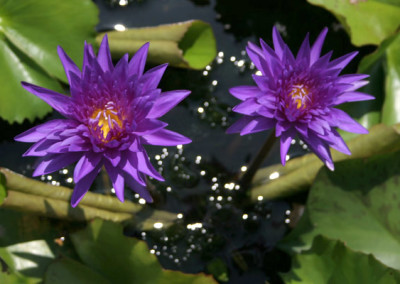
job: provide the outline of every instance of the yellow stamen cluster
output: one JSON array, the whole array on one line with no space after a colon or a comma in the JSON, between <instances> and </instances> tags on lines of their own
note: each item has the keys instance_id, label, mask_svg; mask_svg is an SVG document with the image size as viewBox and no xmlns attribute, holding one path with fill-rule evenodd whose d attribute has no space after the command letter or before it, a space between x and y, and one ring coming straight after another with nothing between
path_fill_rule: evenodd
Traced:
<instances>
[{"instance_id":1,"label":"yellow stamen cluster","mask_svg":"<svg viewBox=\"0 0 400 284\"><path fill-rule=\"evenodd\" d=\"M110 109L96 109L93 113L91 118L96 119L98 119L98 125L102 131L102 135L104 140L108 137L107 136L111 129L115 128L115 123L120 127L122 127L122 122L120 118L113 109L109 110ZM111 140L115 138L114 136Z\"/></svg>"},{"instance_id":2,"label":"yellow stamen cluster","mask_svg":"<svg viewBox=\"0 0 400 284\"><path fill-rule=\"evenodd\" d=\"M301 108L301 107L305 108L306 106L306 100L309 94L309 92L307 88L302 84L295 84L297 85L293 85L290 94L289 94L297 105L297 109Z\"/></svg>"}]
</instances>

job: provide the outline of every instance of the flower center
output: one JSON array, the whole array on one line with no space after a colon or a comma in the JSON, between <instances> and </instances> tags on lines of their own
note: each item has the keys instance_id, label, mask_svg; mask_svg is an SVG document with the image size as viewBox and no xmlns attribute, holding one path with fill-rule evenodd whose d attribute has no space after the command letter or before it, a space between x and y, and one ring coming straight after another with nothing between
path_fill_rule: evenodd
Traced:
<instances>
[{"instance_id":1,"label":"flower center","mask_svg":"<svg viewBox=\"0 0 400 284\"><path fill-rule=\"evenodd\" d=\"M301 107L305 108L308 100L309 100L309 91L306 86L303 85L305 84L294 84L290 93L289 94L291 97L294 103L297 104L297 109L300 109Z\"/></svg>"},{"instance_id":2,"label":"flower center","mask_svg":"<svg viewBox=\"0 0 400 284\"><path fill-rule=\"evenodd\" d=\"M106 142L110 141L116 138L117 135L114 135L108 139L107 138L110 131L117 128L121 128L123 123L122 124L121 118L116 110L115 110L113 102L108 102L103 109L97 109L93 112L91 117L95 122L95 127L101 131L102 141Z\"/></svg>"}]
</instances>

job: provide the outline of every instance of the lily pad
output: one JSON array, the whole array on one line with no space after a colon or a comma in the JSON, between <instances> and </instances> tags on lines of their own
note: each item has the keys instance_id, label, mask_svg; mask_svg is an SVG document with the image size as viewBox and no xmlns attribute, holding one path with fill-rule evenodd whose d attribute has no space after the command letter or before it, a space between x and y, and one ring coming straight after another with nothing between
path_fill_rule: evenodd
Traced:
<instances>
[{"instance_id":1,"label":"lily pad","mask_svg":"<svg viewBox=\"0 0 400 284\"><path fill-rule=\"evenodd\" d=\"M53 262L48 268L45 279L44 283L55 284L85 283L109 284L113 283L103 278L103 277L86 266L78 262L68 258L63 258Z\"/></svg>"},{"instance_id":2,"label":"lily pad","mask_svg":"<svg viewBox=\"0 0 400 284\"><path fill-rule=\"evenodd\" d=\"M293 258L292 265L292 270L288 273L282 275L286 284L305 283L353 283L374 284L379 283L392 284L399 283L400 279L400 272L387 267L381 263L371 255L367 255L353 250L348 247L341 242L337 241L333 241L320 236L318 236L314 241L310 250L301 253Z\"/></svg>"},{"instance_id":3,"label":"lily pad","mask_svg":"<svg viewBox=\"0 0 400 284\"><path fill-rule=\"evenodd\" d=\"M158 64L167 62L171 65L177 67L197 69L202 69L212 61L216 55L216 41L210 24L199 20L193 20L184 22L157 26L153 27L135 28L128 29L122 32L116 31L111 31L107 32L111 52L113 57L118 58L122 57L126 53L135 53L145 42L150 42L148 58L148 61ZM98 44L102 40L103 34L101 34L96 37Z\"/></svg>"},{"instance_id":4,"label":"lily pad","mask_svg":"<svg viewBox=\"0 0 400 284\"><path fill-rule=\"evenodd\" d=\"M325 8L334 14L343 25L350 35L352 43L357 46L372 44L378 45L389 36L395 33L400 25L400 5L398 1L394 0L370 0L366 1L362 0L308 0L309 3Z\"/></svg>"},{"instance_id":5,"label":"lily pad","mask_svg":"<svg viewBox=\"0 0 400 284\"><path fill-rule=\"evenodd\" d=\"M13 276L9 279L15 278L28 280L22 283L32 283L30 281L41 279L45 272L48 265L53 262L54 258L60 255L76 256L72 250L69 242L63 242L59 245L54 241L63 236L65 227L60 227L59 223L51 222L47 219L41 218L34 215L29 215L0 208L0 215L1 222L0 227L0 258L4 261L1 263L7 267L6 271L11 273L5 273ZM1 277L0 278L0 283L4 283Z\"/></svg>"},{"instance_id":6,"label":"lily pad","mask_svg":"<svg viewBox=\"0 0 400 284\"><path fill-rule=\"evenodd\" d=\"M328 238L343 241L351 249L368 254L372 254L382 263L395 269L400 269L400 229L398 225L400 218L400 193L399 189L400 179L400 152L365 159L351 160L337 163L335 173L324 169L320 171L311 189L307 203L308 215L303 216L301 221L303 225L295 229L288 238L281 243L282 247L288 252L298 252L310 247L311 241L316 235L320 234Z\"/></svg>"},{"instance_id":7,"label":"lily pad","mask_svg":"<svg viewBox=\"0 0 400 284\"><path fill-rule=\"evenodd\" d=\"M72 240L75 248L82 261L91 269L112 283L124 283L128 280L132 283L179 283L193 283L200 284L217 283L212 277L204 274L186 274L178 271L164 270L159 263L155 255L151 254L145 242L124 236L122 232L122 226L114 223L96 220L89 224L85 230L72 234Z\"/></svg>"},{"instance_id":8,"label":"lily pad","mask_svg":"<svg viewBox=\"0 0 400 284\"><path fill-rule=\"evenodd\" d=\"M0 174L0 205L2 204L7 195L6 188L5 183L6 185L6 180L3 174L1 172Z\"/></svg>"},{"instance_id":9,"label":"lily pad","mask_svg":"<svg viewBox=\"0 0 400 284\"><path fill-rule=\"evenodd\" d=\"M386 51L386 71L385 94L385 99L382 111L382 122L389 125L400 122L400 33L398 33L395 38L387 48Z\"/></svg>"},{"instance_id":10,"label":"lily pad","mask_svg":"<svg viewBox=\"0 0 400 284\"><path fill-rule=\"evenodd\" d=\"M60 86L52 77L66 82L66 77L57 54L57 46L61 45L76 63L82 62L84 40L94 41L95 27L98 21L97 17L98 13L96 6L89 0L73 0L69 1L57 0L28 0L22 1L0 0L0 117L8 121L21 123L25 118L32 121L36 118L41 118L52 109L48 105L23 89L19 81L25 81L61 92Z\"/></svg>"}]
</instances>

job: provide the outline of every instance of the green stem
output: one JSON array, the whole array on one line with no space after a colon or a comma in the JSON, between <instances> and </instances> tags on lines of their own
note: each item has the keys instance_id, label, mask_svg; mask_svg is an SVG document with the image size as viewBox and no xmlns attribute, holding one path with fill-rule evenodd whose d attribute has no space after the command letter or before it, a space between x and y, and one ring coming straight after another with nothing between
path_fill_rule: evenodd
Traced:
<instances>
[{"instance_id":1,"label":"green stem","mask_svg":"<svg viewBox=\"0 0 400 284\"><path fill-rule=\"evenodd\" d=\"M124 221L130 219L142 230L152 229L155 222L162 222L166 228L176 219L176 214L165 211L155 210L147 206L143 206L127 201L121 203L117 198L89 192L87 192L76 208L72 208L69 203L72 193L72 189L60 186L55 186L31 179L11 171L5 168L0 168L0 173L4 174L6 181L5 185L8 193L12 192L11 196L7 196L4 206L30 212L35 212L42 215L66 219L70 218L68 214L72 214L74 220L89 220L95 217L98 217L109 220L117 220ZM15 197L19 193L24 194L30 197L19 199ZM75 216L76 213L68 213L71 212L83 212L89 212L83 216ZM44 204L55 204L55 206L51 206L51 211L44 208ZM29 198L32 198L36 203L29 206ZM61 213L52 215L52 211Z\"/></svg>"},{"instance_id":2,"label":"green stem","mask_svg":"<svg viewBox=\"0 0 400 284\"><path fill-rule=\"evenodd\" d=\"M131 220L135 217L132 214L126 213L118 213L82 205L78 207L72 208L68 202L61 200L53 199L20 192L12 190L7 190L7 196L1 207L36 214L42 216L75 221L87 221L96 218L100 218L115 222L119 222Z\"/></svg>"},{"instance_id":3,"label":"green stem","mask_svg":"<svg viewBox=\"0 0 400 284\"><path fill-rule=\"evenodd\" d=\"M276 140L274 133L271 133L258 153L253 160L245 173L242 177L240 182L244 185L246 185L250 184L255 174L271 150Z\"/></svg>"},{"instance_id":4,"label":"green stem","mask_svg":"<svg viewBox=\"0 0 400 284\"><path fill-rule=\"evenodd\" d=\"M38 181L24 176L5 168L0 168L0 172L4 174L6 178L6 187L9 189L30 194L37 195L53 199L57 199L66 201L70 201L72 190L69 188L61 186L55 186ZM81 205L86 205L92 207L113 211L118 212L135 213L141 210L143 207L128 201L121 203L117 198L93 193L87 192L84 197L80 202Z\"/></svg>"}]
</instances>

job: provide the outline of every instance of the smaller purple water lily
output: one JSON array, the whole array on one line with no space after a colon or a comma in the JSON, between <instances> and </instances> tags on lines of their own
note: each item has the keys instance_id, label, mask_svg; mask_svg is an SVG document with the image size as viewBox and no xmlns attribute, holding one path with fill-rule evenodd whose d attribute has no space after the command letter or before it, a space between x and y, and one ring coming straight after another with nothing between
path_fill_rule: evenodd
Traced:
<instances>
[{"instance_id":1,"label":"smaller purple water lily","mask_svg":"<svg viewBox=\"0 0 400 284\"><path fill-rule=\"evenodd\" d=\"M59 46L58 52L70 85L71 96L63 95L50 90L23 82L23 87L46 102L66 118L53 120L37 126L17 136L16 141L36 143L23 155L42 157L33 175L38 176L54 172L78 160L74 172L75 187L71 199L71 204L74 208L84 196L103 166L110 176L116 195L120 201L124 202L124 185L126 184L148 202L152 202L152 198L146 188L146 175L163 182L163 177L154 169L143 146L144 144L168 146L191 143L191 140L175 132L165 129L167 123L157 120L189 95L190 91L178 90L163 92L157 87L168 64L155 67L144 73L149 44L144 44L128 62L128 54L122 57L115 67L112 62L107 37L105 35L96 58L91 45L85 43L82 72Z\"/></svg>"},{"instance_id":2,"label":"smaller purple water lily","mask_svg":"<svg viewBox=\"0 0 400 284\"><path fill-rule=\"evenodd\" d=\"M230 89L230 94L243 101L232 109L244 115L228 129L226 133L239 133L243 135L270 129L275 127L275 136L280 138L280 149L281 161L284 166L287 154L293 138L299 136L309 147L326 165L330 170L334 169L329 147L349 155L351 154L346 144L334 128L339 128L346 131L363 134L369 133L366 129L343 111L334 107L343 103L375 99L374 96L355 91L369 82L364 80L368 75L359 74L339 75L343 68L356 56L357 52L350 53L330 62L332 52L320 56L327 29L323 29L314 44L310 47L308 34L295 57L282 39L275 26L273 32L273 49L260 39L261 48L252 43L248 44L247 51L248 55L261 74L252 76L257 86L239 86Z\"/></svg>"}]
</instances>

